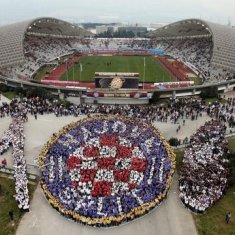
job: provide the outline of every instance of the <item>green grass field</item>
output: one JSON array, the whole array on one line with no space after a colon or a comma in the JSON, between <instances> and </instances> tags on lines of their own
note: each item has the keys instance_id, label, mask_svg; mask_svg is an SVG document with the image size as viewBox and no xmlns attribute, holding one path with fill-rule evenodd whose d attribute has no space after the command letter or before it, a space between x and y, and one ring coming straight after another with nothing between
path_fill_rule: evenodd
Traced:
<instances>
[{"instance_id":1,"label":"green grass field","mask_svg":"<svg viewBox=\"0 0 235 235\"><path fill-rule=\"evenodd\" d=\"M0 212L0 234L3 235L8 235L15 234L20 221L24 213L20 211L17 205L15 198L13 197L15 194L15 183L13 179L11 179L4 177L0 176L0 183L1 187L0 196L0 203L1 207ZM37 183L36 181L34 185L30 184L28 185L29 189L30 198L32 199L32 195L34 191L36 188ZM15 224L13 227L10 222L9 211L13 209Z\"/></svg>"},{"instance_id":2,"label":"green grass field","mask_svg":"<svg viewBox=\"0 0 235 235\"><path fill-rule=\"evenodd\" d=\"M61 80L69 80L73 81L73 73L74 75L74 80L81 81L94 81L94 76L95 72L136 72L140 74L140 79L142 82L144 75L144 56L85 56L81 58L80 62L82 65L82 72L80 78L80 64L76 64L69 69L69 71L62 75ZM146 56L145 59L145 82L159 82L163 81L167 82L172 80L169 74L154 58ZM110 61L112 65L107 65Z\"/></svg>"}]
</instances>

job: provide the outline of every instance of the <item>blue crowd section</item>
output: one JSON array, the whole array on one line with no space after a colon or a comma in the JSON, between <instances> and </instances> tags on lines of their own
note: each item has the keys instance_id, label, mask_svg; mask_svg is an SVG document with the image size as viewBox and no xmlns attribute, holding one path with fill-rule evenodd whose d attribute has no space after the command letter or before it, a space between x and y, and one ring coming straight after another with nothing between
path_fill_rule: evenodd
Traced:
<instances>
[{"instance_id":1,"label":"blue crowd section","mask_svg":"<svg viewBox=\"0 0 235 235\"><path fill-rule=\"evenodd\" d=\"M156 49L149 49L148 52L152 54L162 55L166 53L165 52L164 50Z\"/></svg>"}]
</instances>

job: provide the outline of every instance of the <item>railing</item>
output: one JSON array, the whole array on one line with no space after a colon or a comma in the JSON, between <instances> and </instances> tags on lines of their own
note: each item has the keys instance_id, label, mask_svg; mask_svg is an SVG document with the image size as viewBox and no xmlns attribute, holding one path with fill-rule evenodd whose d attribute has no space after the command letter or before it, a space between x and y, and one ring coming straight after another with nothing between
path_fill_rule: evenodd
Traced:
<instances>
[{"instance_id":1,"label":"railing","mask_svg":"<svg viewBox=\"0 0 235 235\"><path fill-rule=\"evenodd\" d=\"M71 91L76 91L76 89L72 88L61 87L55 86L50 86L43 84L38 83L34 83L27 81L18 80L10 78L5 77L1 75L0 76L0 83L3 83L9 86L16 87L18 86L23 87L41 87L47 89L48 89L53 92L61 93ZM176 89L179 96L180 92L184 93L185 90L193 92L192 96L193 95L194 95L196 91L200 91L205 88L208 87L215 86L219 88L226 86L228 86L228 88L232 88L235 87L235 79L232 80L226 81L224 81L219 83L211 84L196 86L189 87L183 88L169 88L165 89L162 92L173 92L174 92ZM148 90L148 92L152 92L157 91L161 92L162 91L160 91L156 89L151 89L153 90ZM84 88L84 92L85 91L88 89Z\"/></svg>"},{"instance_id":2,"label":"railing","mask_svg":"<svg viewBox=\"0 0 235 235\"><path fill-rule=\"evenodd\" d=\"M10 167L0 167L0 174L13 175L15 174L15 172L14 168ZM37 180L38 176L38 175L30 173L27 173L27 178L32 181Z\"/></svg>"}]
</instances>

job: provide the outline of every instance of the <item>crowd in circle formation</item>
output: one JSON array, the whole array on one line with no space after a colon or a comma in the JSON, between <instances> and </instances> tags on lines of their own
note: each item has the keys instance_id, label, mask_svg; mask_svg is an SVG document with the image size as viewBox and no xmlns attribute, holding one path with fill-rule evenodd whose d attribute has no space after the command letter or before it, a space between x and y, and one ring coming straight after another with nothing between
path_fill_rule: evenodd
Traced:
<instances>
[{"instance_id":1,"label":"crowd in circle formation","mask_svg":"<svg viewBox=\"0 0 235 235\"><path fill-rule=\"evenodd\" d=\"M106 116L99 115L80 120L65 127L46 144L40 156L40 164L42 168L42 177L41 184L44 192L50 204L65 216L79 222L89 225L101 227L108 226L116 226L120 224L134 219L147 213L161 202L165 197L170 186L175 165L175 160L173 152L171 148L156 129L149 125L141 121L124 117L110 115Z\"/></svg>"}]
</instances>

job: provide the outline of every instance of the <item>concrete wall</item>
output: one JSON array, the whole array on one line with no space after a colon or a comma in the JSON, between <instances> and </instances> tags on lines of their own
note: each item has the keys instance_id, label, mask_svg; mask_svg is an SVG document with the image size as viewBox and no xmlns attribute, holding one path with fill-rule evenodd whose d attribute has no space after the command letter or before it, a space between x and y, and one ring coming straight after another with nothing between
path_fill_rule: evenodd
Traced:
<instances>
[{"instance_id":1,"label":"concrete wall","mask_svg":"<svg viewBox=\"0 0 235 235\"><path fill-rule=\"evenodd\" d=\"M149 99L147 98L142 99L128 98L121 98L113 97L115 98L104 97L96 98L88 97L84 97L83 99L84 103L94 103L96 99L96 103L101 104L147 104L149 103Z\"/></svg>"}]
</instances>

